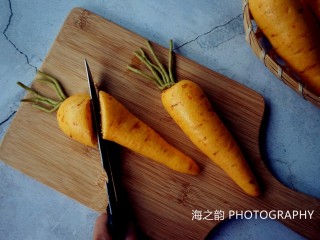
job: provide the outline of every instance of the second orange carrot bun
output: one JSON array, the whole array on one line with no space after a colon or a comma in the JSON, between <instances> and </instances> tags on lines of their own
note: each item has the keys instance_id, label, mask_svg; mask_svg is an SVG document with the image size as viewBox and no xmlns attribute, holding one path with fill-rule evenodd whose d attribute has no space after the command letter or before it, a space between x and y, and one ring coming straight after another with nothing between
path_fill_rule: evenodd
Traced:
<instances>
[{"instance_id":1,"label":"second orange carrot bun","mask_svg":"<svg viewBox=\"0 0 320 240\"><path fill-rule=\"evenodd\" d=\"M128 66L129 69L143 76L155 81L162 92L162 103L164 107L173 119L195 145L217 165L225 171L234 182L246 192L249 196L258 196L260 192L258 184L251 170L238 145L230 133L224 125L212 107L209 101L202 90L199 85L192 81L188 80L181 80L176 83L173 77L172 70L172 41L170 41L168 72L160 62L154 52L152 47L148 41L147 45L150 53L153 57L155 63L151 62L142 49L134 53L151 71L153 76L147 74L138 69Z\"/></svg>"},{"instance_id":2,"label":"second orange carrot bun","mask_svg":"<svg viewBox=\"0 0 320 240\"><path fill-rule=\"evenodd\" d=\"M149 126L135 116L117 100L107 93L100 90L99 94L99 98L101 110L101 121L103 138L117 143L129 149L160 163L165 165L174 170L183 173L194 175L198 174L200 170L197 164L193 160L171 145Z\"/></svg>"}]
</instances>

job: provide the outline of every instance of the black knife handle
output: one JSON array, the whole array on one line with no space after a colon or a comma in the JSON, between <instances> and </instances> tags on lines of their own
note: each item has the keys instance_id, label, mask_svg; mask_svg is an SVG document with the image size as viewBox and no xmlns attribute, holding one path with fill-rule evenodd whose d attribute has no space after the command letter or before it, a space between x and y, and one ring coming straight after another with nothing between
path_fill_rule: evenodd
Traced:
<instances>
[{"instance_id":1,"label":"black knife handle","mask_svg":"<svg viewBox=\"0 0 320 240\"><path fill-rule=\"evenodd\" d=\"M111 236L113 240L120 240L125 239L126 235L127 235L128 225L128 220L125 215L121 212L119 211L120 209L116 207L113 207L112 212L113 210L112 214L110 210L110 205L108 205L107 210L108 217L107 226Z\"/></svg>"}]
</instances>

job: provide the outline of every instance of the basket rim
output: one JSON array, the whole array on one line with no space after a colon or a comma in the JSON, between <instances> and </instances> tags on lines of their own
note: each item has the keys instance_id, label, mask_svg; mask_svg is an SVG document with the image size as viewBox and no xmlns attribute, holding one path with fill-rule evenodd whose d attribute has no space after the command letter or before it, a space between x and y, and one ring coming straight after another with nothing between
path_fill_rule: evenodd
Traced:
<instances>
[{"instance_id":1,"label":"basket rim","mask_svg":"<svg viewBox=\"0 0 320 240\"><path fill-rule=\"evenodd\" d=\"M243 21L245 33L245 38L247 42L250 46L253 51L256 55L263 63L277 78L283 82L297 93L306 100L312 103L318 107L320 107L320 96L318 96L309 90L305 88L302 84L297 78L293 76L294 71L288 70L289 68L285 68L278 63L272 56L270 56L268 51L261 45L259 40L257 36L252 23L254 20L249 8L249 4L248 0L243 0ZM266 38L262 33L261 31L262 37Z\"/></svg>"}]
</instances>

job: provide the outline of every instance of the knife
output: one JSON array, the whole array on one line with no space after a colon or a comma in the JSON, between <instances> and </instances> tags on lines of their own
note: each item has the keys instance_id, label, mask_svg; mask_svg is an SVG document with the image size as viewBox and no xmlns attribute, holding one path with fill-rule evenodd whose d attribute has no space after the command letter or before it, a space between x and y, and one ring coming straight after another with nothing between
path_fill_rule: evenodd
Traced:
<instances>
[{"instance_id":1,"label":"knife","mask_svg":"<svg viewBox=\"0 0 320 240\"><path fill-rule=\"evenodd\" d=\"M93 124L96 131L98 143L98 147L100 154L101 162L107 176L106 186L108 198L108 204L107 209L108 219L107 226L111 234L114 239L124 239L125 235L127 231L127 223L125 213L125 207L122 202L120 195L119 187L115 178L115 165L114 161L117 161L116 157L112 154L115 151L111 151L113 143L102 138L100 107L98 96L96 90L90 69L88 63L86 59L84 59L89 89L91 99L92 113Z\"/></svg>"}]
</instances>

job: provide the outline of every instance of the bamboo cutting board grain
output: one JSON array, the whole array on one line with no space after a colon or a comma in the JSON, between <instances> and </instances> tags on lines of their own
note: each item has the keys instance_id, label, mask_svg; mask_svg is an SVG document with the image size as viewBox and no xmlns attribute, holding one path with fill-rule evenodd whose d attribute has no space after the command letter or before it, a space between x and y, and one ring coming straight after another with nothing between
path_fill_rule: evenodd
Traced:
<instances>
[{"instance_id":1,"label":"bamboo cutting board grain","mask_svg":"<svg viewBox=\"0 0 320 240\"><path fill-rule=\"evenodd\" d=\"M320 201L282 186L267 170L261 159L258 142L260 127L264 111L264 100L259 94L231 80L179 55L176 59L177 74L179 78L188 78L199 83L218 112L242 148L259 180L263 189L263 194L258 198L253 198L246 195L217 167L206 157L198 151L170 118L161 105L160 94L154 84L143 79L126 70L126 64L132 64L139 67L139 61L133 57L133 51L145 46L143 38L116 25L84 9L76 8L70 13L43 64L41 70L59 79L69 95L88 91L83 59L87 57L95 81L106 91L112 94L135 114L161 134L165 139L197 161L203 170L199 176L189 176L178 173L123 148L119 148L120 158L115 160L121 161L121 178L137 221L144 232L154 239L203 239L207 234L220 221L212 220L192 220L194 210L207 211L223 210L227 219L229 210L316 210L311 220L288 219L281 222L305 236L314 239L320 235L319 217ZM72 141L59 130L55 115L41 112L24 103L17 113L1 145L0 158L6 163L45 184L63 193L96 211L102 212L106 209L105 175L101 167L98 151ZM164 62L167 58L167 50L155 44L155 50L160 53L160 57ZM44 86L34 83L34 87L42 91Z\"/></svg>"}]
</instances>

